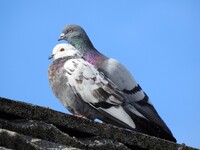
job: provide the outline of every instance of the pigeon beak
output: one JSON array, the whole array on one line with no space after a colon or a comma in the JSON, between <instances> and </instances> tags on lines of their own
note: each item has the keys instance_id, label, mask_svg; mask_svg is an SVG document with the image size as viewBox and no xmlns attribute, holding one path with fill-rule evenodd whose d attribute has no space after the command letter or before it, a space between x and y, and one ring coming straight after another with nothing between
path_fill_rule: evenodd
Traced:
<instances>
[{"instance_id":1,"label":"pigeon beak","mask_svg":"<svg viewBox=\"0 0 200 150\"><path fill-rule=\"evenodd\" d=\"M49 56L48 59L52 59L54 56L54 54L53 54Z\"/></svg>"},{"instance_id":2,"label":"pigeon beak","mask_svg":"<svg viewBox=\"0 0 200 150\"><path fill-rule=\"evenodd\" d=\"M58 41L65 39L65 34L63 32L58 39Z\"/></svg>"}]
</instances>

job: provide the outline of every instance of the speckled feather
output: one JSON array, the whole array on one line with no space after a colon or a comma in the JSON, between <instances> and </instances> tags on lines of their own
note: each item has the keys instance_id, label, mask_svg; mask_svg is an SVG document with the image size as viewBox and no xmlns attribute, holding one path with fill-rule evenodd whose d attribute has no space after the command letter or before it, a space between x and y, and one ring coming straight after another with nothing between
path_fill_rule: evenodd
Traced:
<instances>
[{"instance_id":1,"label":"speckled feather","mask_svg":"<svg viewBox=\"0 0 200 150\"><path fill-rule=\"evenodd\" d=\"M74 55L77 53L65 53L65 51L75 51L66 46L69 44L59 44L54 48L53 55L55 57L59 55L55 60L49 67L49 78L50 84L55 95L62 102L65 107L75 114L79 114L83 115L92 120L97 118L105 122L111 123L118 126L133 129L135 128L135 125L128 113L127 113L122 106L124 103L124 98L122 92L108 79L91 64L82 59L80 55ZM58 51L62 49L66 49L62 51ZM68 55L73 54L73 57Z\"/></svg>"}]
</instances>

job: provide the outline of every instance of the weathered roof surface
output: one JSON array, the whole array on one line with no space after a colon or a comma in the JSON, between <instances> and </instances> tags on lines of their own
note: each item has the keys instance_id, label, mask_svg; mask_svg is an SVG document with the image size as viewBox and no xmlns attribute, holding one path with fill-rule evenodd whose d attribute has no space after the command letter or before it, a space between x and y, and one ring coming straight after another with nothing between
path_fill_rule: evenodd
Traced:
<instances>
[{"instance_id":1,"label":"weathered roof surface","mask_svg":"<svg viewBox=\"0 0 200 150\"><path fill-rule=\"evenodd\" d=\"M95 122L59 112L51 109L30 104L18 101L11 100L4 98L0 98L0 149L58 149L65 149L74 150L83 149L104 150L102 149L111 150L127 150L131 149L142 150L194 150L196 149L183 145L174 143L169 141L146 135L132 131L127 130L115 127L107 124L99 123Z\"/></svg>"}]
</instances>

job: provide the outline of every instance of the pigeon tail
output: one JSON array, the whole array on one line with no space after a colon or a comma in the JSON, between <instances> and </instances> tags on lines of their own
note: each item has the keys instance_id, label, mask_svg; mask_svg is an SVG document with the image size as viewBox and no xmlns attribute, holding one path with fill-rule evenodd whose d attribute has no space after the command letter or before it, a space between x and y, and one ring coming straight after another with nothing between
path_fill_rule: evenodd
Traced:
<instances>
[{"instance_id":1,"label":"pigeon tail","mask_svg":"<svg viewBox=\"0 0 200 150\"><path fill-rule=\"evenodd\" d=\"M125 106L124 105L125 110L130 116L135 123L136 124L136 128L134 130L138 132L142 132L142 133L146 134L160 138L175 142L176 142L176 140L173 136L171 132L164 122L160 117L154 109L150 111L155 111L155 112L147 114L144 109L146 108L139 108L136 103L134 106L130 104L129 104ZM151 117L154 117L153 120ZM150 117L151 114L152 116ZM153 107L152 105L151 107ZM139 114L141 115L138 115Z\"/></svg>"}]
</instances>

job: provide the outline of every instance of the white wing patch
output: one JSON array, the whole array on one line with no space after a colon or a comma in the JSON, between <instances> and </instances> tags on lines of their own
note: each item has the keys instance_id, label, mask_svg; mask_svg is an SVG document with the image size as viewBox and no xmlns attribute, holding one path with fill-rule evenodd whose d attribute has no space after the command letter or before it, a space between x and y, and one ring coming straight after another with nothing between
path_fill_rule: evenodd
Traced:
<instances>
[{"instance_id":1,"label":"white wing patch","mask_svg":"<svg viewBox=\"0 0 200 150\"><path fill-rule=\"evenodd\" d=\"M110 115L114 118L126 124L132 128L135 128L135 124L131 118L125 111L121 105L124 101L124 99L121 92L117 88L109 79L105 78L103 74L98 71L95 67L82 59L70 59L65 63L64 67L67 71L66 75L68 79L69 84L74 87L76 88L76 90L81 96L84 101L89 104L96 109L99 110L103 111Z\"/></svg>"}]
</instances>

